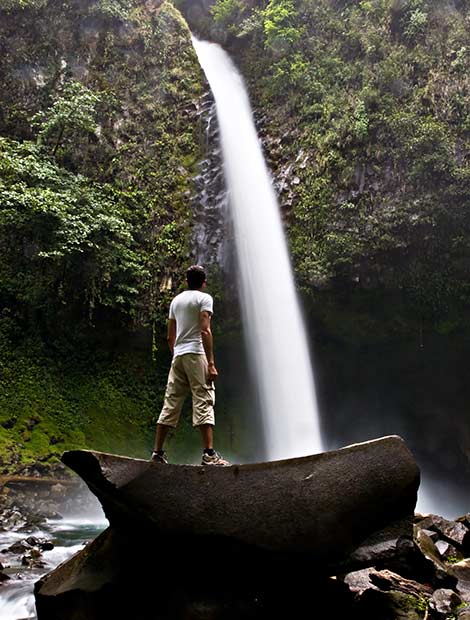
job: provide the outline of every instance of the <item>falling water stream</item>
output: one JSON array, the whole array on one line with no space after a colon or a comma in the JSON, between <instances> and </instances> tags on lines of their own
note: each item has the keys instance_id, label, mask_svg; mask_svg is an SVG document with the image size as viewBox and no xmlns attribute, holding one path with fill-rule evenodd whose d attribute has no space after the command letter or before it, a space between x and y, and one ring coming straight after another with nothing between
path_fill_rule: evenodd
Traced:
<instances>
[{"instance_id":1,"label":"falling water stream","mask_svg":"<svg viewBox=\"0 0 470 620\"><path fill-rule=\"evenodd\" d=\"M222 145L225 175L229 192L238 263L240 296L249 354L251 358L259 393L266 447L266 457L271 460L307 455L321 451L321 443L315 389L305 330L294 285L294 281L276 198L257 134L243 80L228 55L219 45L193 39L195 50L215 98Z\"/></svg>"}]
</instances>

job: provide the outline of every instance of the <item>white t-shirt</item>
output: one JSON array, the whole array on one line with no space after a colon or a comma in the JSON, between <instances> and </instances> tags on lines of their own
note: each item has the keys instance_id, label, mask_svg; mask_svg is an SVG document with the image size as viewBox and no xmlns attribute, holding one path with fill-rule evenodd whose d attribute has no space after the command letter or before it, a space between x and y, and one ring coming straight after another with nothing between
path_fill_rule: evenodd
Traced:
<instances>
[{"instance_id":1,"label":"white t-shirt","mask_svg":"<svg viewBox=\"0 0 470 620\"><path fill-rule=\"evenodd\" d=\"M186 290L175 297L170 304L169 319L176 319L176 339L174 349L174 357L180 356L189 353L204 354L199 320L201 311L208 311L212 316L213 310L213 299L210 295L199 290Z\"/></svg>"}]
</instances>

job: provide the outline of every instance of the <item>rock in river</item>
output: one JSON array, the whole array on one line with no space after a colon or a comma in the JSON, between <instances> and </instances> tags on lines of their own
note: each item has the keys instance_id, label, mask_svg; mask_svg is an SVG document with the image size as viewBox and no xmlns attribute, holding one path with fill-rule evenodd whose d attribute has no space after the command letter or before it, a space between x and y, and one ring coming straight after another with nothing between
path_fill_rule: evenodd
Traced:
<instances>
[{"instance_id":1,"label":"rock in river","mask_svg":"<svg viewBox=\"0 0 470 620\"><path fill-rule=\"evenodd\" d=\"M260 618L278 616L283 610L288 618L299 612L314 590L330 595L338 610L352 596L345 584L328 578L361 544L372 536L378 549L388 536L412 536L412 520L419 483L419 469L402 439L394 436L351 446L332 452L281 461L224 467L175 465L165 465L88 451L74 451L63 454L63 461L80 475L99 499L111 526L82 551L35 584L38 620L114 618L174 618ZM211 609L205 616L194 615L196 609Z\"/></svg>"}]
</instances>

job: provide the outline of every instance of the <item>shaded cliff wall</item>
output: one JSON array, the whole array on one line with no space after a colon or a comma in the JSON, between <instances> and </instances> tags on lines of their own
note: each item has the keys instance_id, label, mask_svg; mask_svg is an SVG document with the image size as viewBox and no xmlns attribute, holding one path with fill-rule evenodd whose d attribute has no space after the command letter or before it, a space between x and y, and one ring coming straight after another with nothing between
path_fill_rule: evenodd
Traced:
<instances>
[{"instance_id":1,"label":"shaded cliff wall","mask_svg":"<svg viewBox=\"0 0 470 620\"><path fill-rule=\"evenodd\" d=\"M205 88L185 20L171 4L159 1L83 0L69 2L4 0L0 1L0 323L1 371L0 456L5 464L52 459L67 447L93 447L138 455L147 455L169 362L164 341L165 320L169 298L182 285L181 271L191 260L192 213L190 197L198 163L201 158L199 102Z\"/></svg>"}]
</instances>

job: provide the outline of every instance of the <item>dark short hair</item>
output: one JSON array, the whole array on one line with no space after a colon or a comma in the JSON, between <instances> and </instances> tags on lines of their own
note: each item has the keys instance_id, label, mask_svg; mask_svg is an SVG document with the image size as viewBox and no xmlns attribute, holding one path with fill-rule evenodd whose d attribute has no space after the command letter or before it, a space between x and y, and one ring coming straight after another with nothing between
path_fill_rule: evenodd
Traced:
<instances>
[{"instance_id":1,"label":"dark short hair","mask_svg":"<svg viewBox=\"0 0 470 620\"><path fill-rule=\"evenodd\" d=\"M206 280L206 275L205 271L203 267L198 265L193 265L188 268L186 273L186 277L189 289L194 290L201 288L203 284Z\"/></svg>"}]
</instances>

